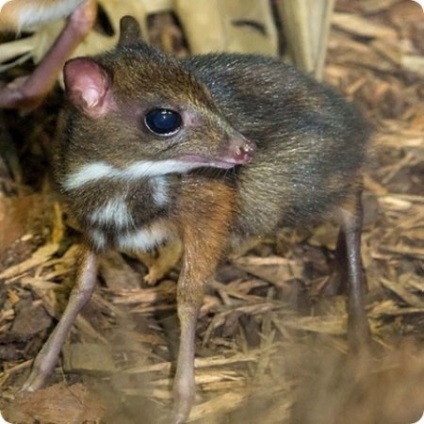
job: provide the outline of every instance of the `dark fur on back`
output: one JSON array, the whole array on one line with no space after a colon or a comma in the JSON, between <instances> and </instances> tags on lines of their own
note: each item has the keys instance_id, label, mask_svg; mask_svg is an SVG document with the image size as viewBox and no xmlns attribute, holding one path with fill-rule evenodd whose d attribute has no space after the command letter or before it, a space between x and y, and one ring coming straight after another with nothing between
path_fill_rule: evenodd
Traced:
<instances>
[{"instance_id":1,"label":"dark fur on back","mask_svg":"<svg viewBox=\"0 0 424 424\"><path fill-rule=\"evenodd\" d=\"M237 180L240 196L235 230L251 234L261 230L270 231L278 224L299 224L320 216L335 204L339 203L348 195L365 160L369 135L369 127L356 107L347 102L332 88L318 82L291 66L274 59L256 55L221 54L197 56L181 61L184 67L195 74L209 89L220 111L238 131L259 146L251 165L237 169Z\"/></svg>"}]
</instances>

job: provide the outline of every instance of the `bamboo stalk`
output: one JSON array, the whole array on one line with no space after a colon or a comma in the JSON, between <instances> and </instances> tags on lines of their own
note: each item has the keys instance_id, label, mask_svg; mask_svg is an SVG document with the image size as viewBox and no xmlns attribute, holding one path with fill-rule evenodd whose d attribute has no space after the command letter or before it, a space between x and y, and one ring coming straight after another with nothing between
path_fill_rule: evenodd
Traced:
<instances>
[{"instance_id":1,"label":"bamboo stalk","mask_svg":"<svg viewBox=\"0 0 424 424\"><path fill-rule=\"evenodd\" d=\"M327 43L332 14L334 7L335 0L278 0L278 8L283 20L283 27L288 43L288 52L291 60L295 65L304 70L313 74L317 79L321 79L326 55Z\"/></svg>"},{"instance_id":2,"label":"bamboo stalk","mask_svg":"<svg viewBox=\"0 0 424 424\"><path fill-rule=\"evenodd\" d=\"M175 9L183 26L192 54L223 51L232 52L259 53L273 55L277 55L277 32L269 0L234 0L230 2L225 0L198 0L194 2L190 0L175 0Z\"/></svg>"}]
</instances>

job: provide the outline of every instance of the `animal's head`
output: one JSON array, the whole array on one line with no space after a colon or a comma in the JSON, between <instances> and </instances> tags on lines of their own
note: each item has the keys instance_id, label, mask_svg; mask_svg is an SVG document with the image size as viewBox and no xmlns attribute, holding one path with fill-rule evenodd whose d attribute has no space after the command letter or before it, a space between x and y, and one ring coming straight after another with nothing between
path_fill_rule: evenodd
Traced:
<instances>
[{"instance_id":1,"label":"animal's head","mask_svg":"<svg viewBox=\"0 0 424 424\"><path fill-rule=\"evenodd\" d=\"M119 43L115 50L95 58L82 57L68 61L64 69L66 93L72 108L70 129L63 146L69 156L70 173L79 173L79 182L110 172L131 178L147 177L176 172L185 172L198 167L213 167L227 169L250 162L256 146L236 131L219 111L206 87L193 75L182 68L178 61L148 46L141 38L138 24L132 17L126 17L121 20L121 31Z\"/></svg>"}]
</instances>

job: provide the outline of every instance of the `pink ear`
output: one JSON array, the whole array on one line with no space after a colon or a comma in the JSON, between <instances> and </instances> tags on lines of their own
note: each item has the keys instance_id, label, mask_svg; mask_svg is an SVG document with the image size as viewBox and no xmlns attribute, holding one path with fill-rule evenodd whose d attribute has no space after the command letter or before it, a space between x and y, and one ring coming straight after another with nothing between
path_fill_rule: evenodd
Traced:
<instances>
[{"instance_id":1,"label":"pink ear","mask_svg":"<svg viewBox=\"0 0 424 424\"><path fill-rule=\"evenodd\" d=\"M64 70L64 77L66 92L70 100L74 106L87 115L93 118L99 118L107 114L113 108L114 104L111 91L111 78L104 68L103 68L93 60L89 58L77 58L68 61L65 65Z\"/></svg>"}]
</instances>

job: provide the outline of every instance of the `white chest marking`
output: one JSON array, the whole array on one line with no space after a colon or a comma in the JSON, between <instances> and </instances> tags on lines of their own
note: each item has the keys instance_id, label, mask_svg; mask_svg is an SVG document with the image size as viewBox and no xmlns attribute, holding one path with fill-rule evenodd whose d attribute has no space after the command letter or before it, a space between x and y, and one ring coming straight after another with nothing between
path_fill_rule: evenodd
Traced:
<instances>
[{"instance_id":1,"label":"white chest marking","mask_svg":"<svg viewBox=\"0 0 424 424\"><path fill-rule=\"evenodd\" d=\"M158 245L166 240L170 237L169 229L162 223L159 222L152 225L148 228L142 229L134 232L121 235L117 238L117 247L120 249L125 251L138 250L147 251Z\"/></svg>"},{"instance_id":2,"label":"white chest marking","mask_svg":"<svg viewBox=\"0 0 424 424\"><path fill-rule=\"evenodd\" d=\"M133 224L133 220L131 215L128 209L124 198L121 197L108 201L104 206L99 208L90 215L90 219L93 223L114 225L120 228L131 227Z\"/></svg>"},{"instance_id":3,"label":"white chest marking","mask_svg":"<svg viewBox=\"0 0 424 424\"><path fill-rule=\"evenodd\" d=\"M121 169L115 167L105 162L95 162L81 166L78 170L68 176L63 183L63 187L68 190L80 188L86 184L94 182L106 178L114 180L129 181L139 180L145 178L158 177L172 173L184 173L203 165L198 163L191 163L175 160L164 160L162 161L139 161L132 164L125 168Z\"/></svg>"},{"instance_id":4,"label":"white chest marking","mask_svg":"<svg viewBox=\"0 0 424 424\"><path fill-rule=\"evenodd\" d=\"M168 193L168 186L167 182L165 178L161 176L151 178L150 182L153 192L153 199L156 205L159 206L163 206L167 203L169 198Z\"/></svg>"}]
</instances>

